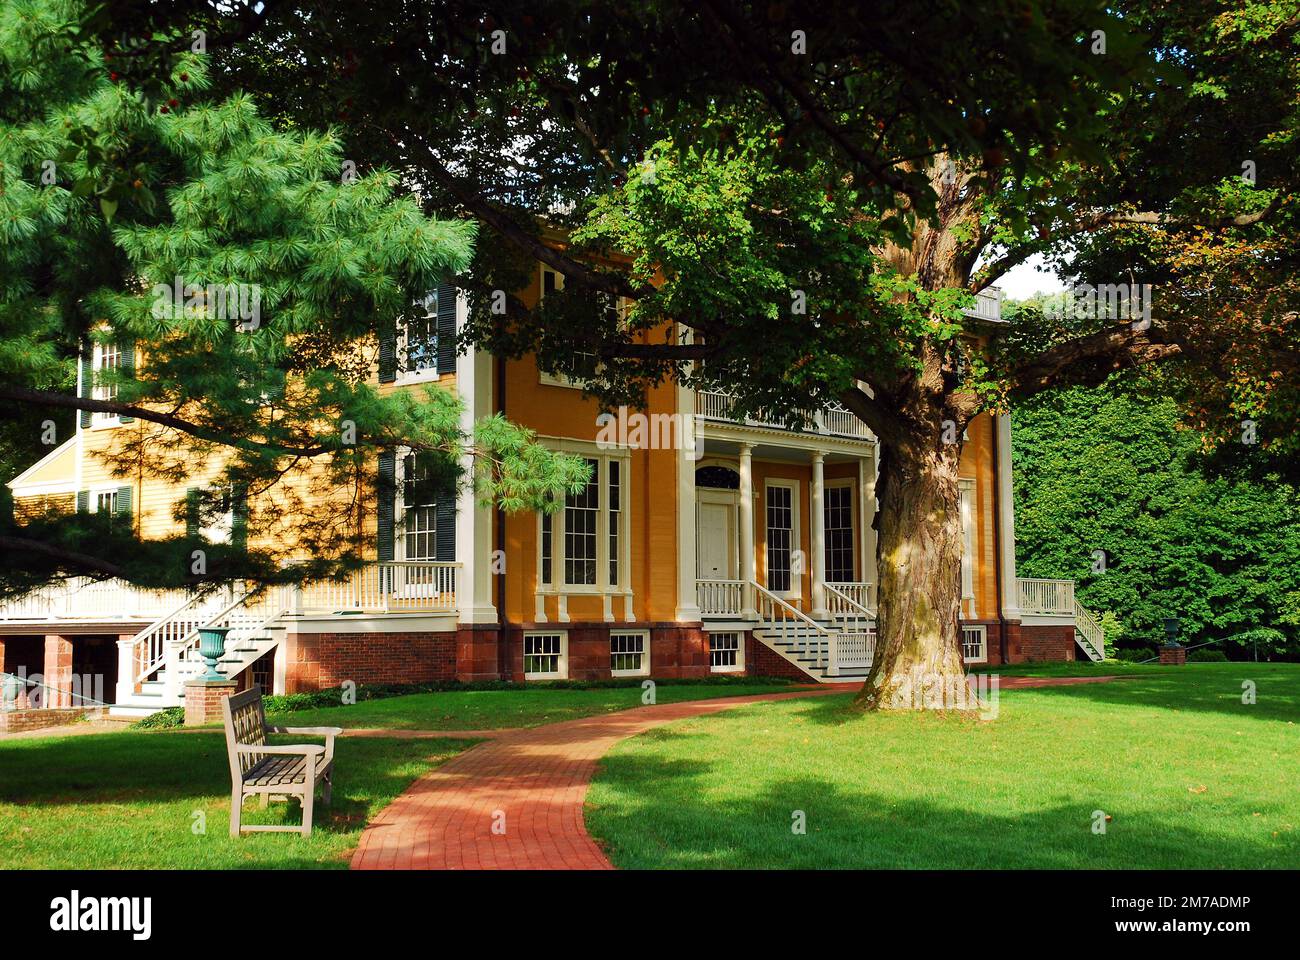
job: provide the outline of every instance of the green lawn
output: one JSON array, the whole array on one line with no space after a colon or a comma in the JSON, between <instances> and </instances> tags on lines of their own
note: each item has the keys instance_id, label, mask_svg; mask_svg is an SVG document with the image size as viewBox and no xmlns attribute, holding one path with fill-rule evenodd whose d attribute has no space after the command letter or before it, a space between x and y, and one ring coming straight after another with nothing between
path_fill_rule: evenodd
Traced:
<instances>
[{"instance_id":1,"label":"green lawn","mask_svg":"<svg viewBox=\"0 0 1300 960\"><path fill-rule=\"evenodd\" d=\"M269 721L283 725L332 725L347 728L369 728L435 730L476 730L534 726L637 707L642 703L643 689L639 686L588 689L552 688L535 685L511 690L457 690L409 695L361 702L354 705L310 709L269 715ZM656 684L656 703L667 703L795 690L792 685L757 681L711 684Z\"/></svg>"},{"instance_id":2,"label":"green lawn","mask_svg":"<svg viewBox=\"0 0 1300 960\"><path fill-rule=\"evenodd\" d=\"M307 840L296 834L255 834L236 839L229 837L230 777L222 733L122 732L0 741L0 843L6 868L344 868L366 822L422 773L470 746L472 741L450 740L339 739L336 746L336 783L332 809L316 803L314 833ZM274 803L264 812L251 800L244 807L244 823L301 822L298 803ZM206 819L206 833L194 833L199 813Z\"/></svg>"},{"instance_id":3,"label":"green lawn","mask_svg":"<svg viewBox=\"0 0 1300 960\"><path fill-rule=\"evenodd\" d=\"M851 711L847 695L759 705L669 725L622 743L605 759L589 794L588 827L620 867L827 868L1300 868L1300 664L1195 664L1183 668L1083 666L1014 670L1027 673L1122 673L1133 678L1111 683L1002 692L997 719L989 721L930 713L863 715ZM1242 681L1256 682L1257 704L1242 704ZM1096 809L1111 817L1104 836L1092 832ZM806 815L806 835L792 832L794 810Z\"/></svg>"}]
</instances>

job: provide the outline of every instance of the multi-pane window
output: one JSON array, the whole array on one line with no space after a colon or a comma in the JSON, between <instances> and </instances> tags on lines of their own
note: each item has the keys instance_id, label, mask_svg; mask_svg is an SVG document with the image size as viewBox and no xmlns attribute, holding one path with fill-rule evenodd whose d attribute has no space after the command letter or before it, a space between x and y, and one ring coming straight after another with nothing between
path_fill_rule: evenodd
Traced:
<instances>
[{"instance_id":1,"label":"multi-pane window","mask_svg":"<svg viewBox=\"0 0 1300 960\"><path fill-rule=\"evenodd\" d=\"M792 487L769 485L766 491L766 554L768 589L775 592L788 592L791 588L791 555L793 540L793 491Z\"/></svg>"},{"instance_id":2,"label":"multi-pane window","mask_svg":"<svg viewBox=\"0 0 1300 960\"><path fill-rule=\"evenodd\" d=\"M600 508L600 476L599 461L589 458L585 460L591 471L591 476L583 489L576 494L567 494L564 515L564 555L565 583L577 585L595 585L597 581L597 536Z\"/></svg>"},{"instance_id":3,"label":"multi-pane window","mask_svg":"<svg viewBox=\"0 0 1300 960\"><path fill-rule=\"evenodd\" d=\"M402 373L413 374L436 371L438 342L437 323L438 304L436 291L414 306L411 312L403 318L399 340L399 360Z\"/></svg>"},{"instance_id":4,"label":"multi-pane window","mask_svg":"<svg viewBox=\"0 0 1300 960\"><path fill-rule=\"evenodd\" d=\"M118 496L117 491L107 491L95 494L95 512L102 513L114 514L117 512Z\"/></svg>"},{"instance_id":5,"label":"multi-pane window","mask_svg":"<svg viewBox=\"0 0 1300 960\"><path fill-rule=\"evenodd\" d=\"M853 491L851 486L831 486L824 489L825 562L827 579L831 582L852 582L854 578Z\"/></svg>"},{"instance_id":6,"label":"multi-pane window","mask_svg":"<svg viewBox=\"0 0 1300 960\"><path fill-rule=\"evenodd\" d=\"M566 638L563 633L526 633L524 637L524 676L529 679L544 678L562 678L568 669L565 660L565 648Z\"/></svg>"},{"instance_id":7,"label":"multi-pane window","mask_svg":"<svg viewBox=\"0 0 1300 960\"><path fill-rule=\"evenodd\" d=\"M613 631L610 636L611 662L611 674L615 676L644 675L649 674L649 659L647 654L648 634L644 631Z\"/></svg>"},{"instance_id":8,"label":"multi-pane window","mask_svg":"<svg viewBox=\"0 0 1300 960\"><path fill-rule=\"evenodd\" d=\"M978 663L987 661L987 630L984 625L976 626L961 626L961 633L963 655L965 662Z\"/></svg>"},{"instance_id":9,"label":"multi-pane window","mask_svg":"<svg viewBox=\"0 0 1300 960\"><path fill-rule=\"evenodd\" d=\"M712 671L717 672L733 671L741 669L742 665L740 654L740 634L733 632L709 634L710 646L710 666Z\"/></svg>"},{"instance_id":10,"label":"multi-pane window","mask_svg":"<svg viewBox=\"0 0 1300 960\"><path fill-rule=\"evenodd\" d=\"M619 584L619 557L621 518L621 504L620 461L611 459L608 464L608 500L609 504L608 541L609 584Z\"/></svg>"},{"instance_id":11,"label":"multi-pane window","mask_svg":"<svg viewBox=\"0 0 1300 960\"><path fill-rule=\"evenodd\" d=\"M433 474L428 458L409 454L403 461L402 503L403 513L404 551L403 557L407 560L436 560L437 553L436 495L434 491Z\"/></svg>"},{"instance_id":12,"label":"multi-pane window","mask_svg":"<svg viewBox=\"0 0 1300 960\"><path fill-rule=\"evenodd\" d=\"M116 384L98 382L101 371L117 370L121 363L121 353L117 343L94 344L94 349L92 366L95 376L95 382L91 395L94 399L110 401L117 399L118 389ZM92 422L103 422L117 419L117 414L95 411L92 416Z\"/></svg>"}]
</instances>

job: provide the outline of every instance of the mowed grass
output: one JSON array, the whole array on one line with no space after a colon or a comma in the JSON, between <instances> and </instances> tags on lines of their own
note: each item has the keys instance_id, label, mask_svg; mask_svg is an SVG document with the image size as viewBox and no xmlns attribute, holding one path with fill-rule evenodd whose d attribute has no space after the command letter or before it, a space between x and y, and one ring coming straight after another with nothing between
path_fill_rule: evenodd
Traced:
<instances>
[{"instance_id":1,"label":"mowed grass","mask_svg":"<svg viewBox=\"0 0 1300 960\"><path fill-rule=\"evenodd\" d=\"M333 707L316 708L268 715L269 722L298 726L329 725L355 729L373 728L423 730L479 730L535 726L642 706L643 689L639 686L588 689L548 688L543 685L522 686L515 690L457 690L409 695ZM656 683L654 700L659 704L794 690L793 685L757 680L751 683L688 684Z\"/></svg>"},{"instance_id":2,"label":"mowed grass","mask_svg":"<svg viewBox=\"0 0 1300 960\"><path fill-rule=\"evenodd\" d=\"M336 775L332 808L316 802L312 837L283 833L246 834L238 839L229 837L230 777L223 733L124 732L0 741L0 843L6 868L108 869L113 868L344 868L365 824L422 773L472 745L473 741L452 740L340 739L336 742ZM298 801L273 803L263 812L252 799L244 805L244 823L302 823ZM272 742L304 742L304 737L272 737Z\"/></svg>"},{"instance_id":3,"label":"mowed grass","mask_svg":"<svg viewBox=\"0 0 1300 960\"><path fill-rule=\"evenodd\" d=\"M764 704L672 724L623 742L604 759L588 796L587 829L605 844L616 866L630 868L1298 868L1300 859L1300 665L1241 663L1122 669L1128 679L1107 683L1002 692L993 721L932 713L860 714L846 695ZM1257 703L1242 704L1244 681L1252 681ZM1109 817L1104 834L1095 833L1096 810ZM807 833L791 830L802 811ZM1122 672L1099 664L1091 673Z\"/></svg>"}]
</instances>

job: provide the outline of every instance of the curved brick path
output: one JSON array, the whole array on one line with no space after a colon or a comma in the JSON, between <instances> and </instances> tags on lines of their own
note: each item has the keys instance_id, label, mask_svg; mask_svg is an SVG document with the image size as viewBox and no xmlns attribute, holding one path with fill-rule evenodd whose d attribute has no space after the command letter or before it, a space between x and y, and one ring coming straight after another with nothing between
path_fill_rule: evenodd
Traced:
<instances>
[{"instance_id":1,"label":"curved brick path","mask_svg":"<svg viewBox=\"0 0 1300 960\"><path fill-rule=\"evenodd\" d=\"M853 691L861 684L828 684L809 690L648 706L532 728L511 730L454 758L420 778L367 826L351 861L352 869L611 869L611 864L584 829L583 802L598 759L618 741L669 722L754 703ZM505 814L505 834L492 833L495 812Z\"/></svg>"},{"instance_id":2,"label":"curved brick path","mask_svg":"<svg viewBox=\"0 0 1300 960\"><path fill-rule=\"evenodd\" d=\"M502 731L468 731L464 734L495 736L422 776L366 827L351 862L352 869L612 869L611 863L585 830L582 805L598 759L620 740L672 721L703 715L746 704L856 691L861 684L826 684L797 691L649 706L537 727ZM1001 689L1028 688L1108 681L1121 678L1106 676L1074 678L1002 677ZM505 814L505 833L493 834L494 815ZM389 735L429 736L437 733L389 731ZM384 731L366 731L365 735L382 736Z\"/></svg>"}]
</instances>

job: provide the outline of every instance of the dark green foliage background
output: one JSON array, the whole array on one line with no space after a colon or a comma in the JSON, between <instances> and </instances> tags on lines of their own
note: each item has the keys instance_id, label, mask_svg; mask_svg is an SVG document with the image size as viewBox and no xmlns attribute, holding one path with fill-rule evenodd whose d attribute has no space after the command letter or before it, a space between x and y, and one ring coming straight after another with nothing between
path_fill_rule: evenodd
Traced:
<instances>
[{"instance_id":1,"label":"dark green foliage background","mask_svg":"<svg viewBox=\"0 0 1300 960\"><path fill-rule=\"evenodd\" d=\"M1018 574L1023 577L1075 578L1079 602L1099 615L1111 610L1125 629L1117 645L1120 656L1136 656L1139 649L1153 650L1164 638L1163 617L1180 617L1182 642L1190 644L1246 634L1206 650L1223 650L1230 659L1266 658L1300 660L1300 494L1274 472L1212 469L1200 453L1200 438L1192 431L1177 429L1178 417L1173 401L1107 386L1045 394L1013 411L1013 447ZM1093 550L1108 552L1106 573L1092 573ZM1242 447L1240 461L1263 456L1259 447Z\"/></svg>"}]
</instances>

